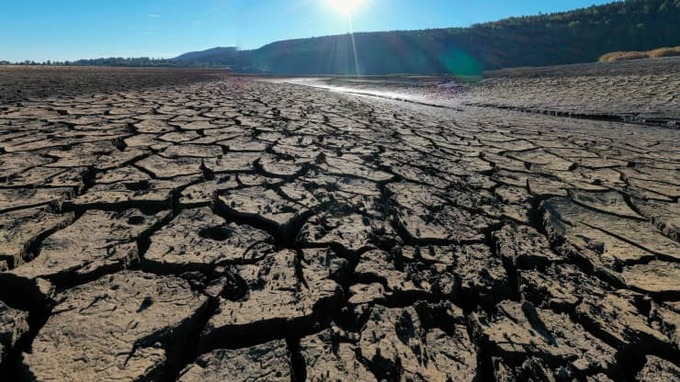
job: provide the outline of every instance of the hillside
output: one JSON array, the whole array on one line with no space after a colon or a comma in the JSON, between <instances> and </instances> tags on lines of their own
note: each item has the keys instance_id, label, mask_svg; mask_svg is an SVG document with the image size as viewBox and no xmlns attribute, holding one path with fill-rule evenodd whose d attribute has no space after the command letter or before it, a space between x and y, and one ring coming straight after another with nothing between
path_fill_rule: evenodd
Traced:
<instances>
[{"instance_id":1,"label":"hillside","mask_svg":"<svg viewBox=\"0 0 680 382\"><path fill-rule=\"evenodd\" d=\"M420 74L445 73L464 75L475 74L483 70L524 66L542 66L597 61L601 55L614 51L643 51L665 46L680 46L680 0L629 0L561 13L513 18L461 28L432 29L428 30L357 33L354 37L358 59L354 60L352 41L349 35L341 35L274 42L255 50L238 52L233 48L219 48L177 57L181 61L190 59L198 64L218 63L226 65L239 72L282 74L359 74L416 73Z\"/></svg>"},{"instance_id":2,"label":"hillside","mask_svg":"<svg viewBox=\"0 0 680 382\"><path fill-rule=\"evenodd\" d=\"M175 60L189 63L194 62L198 63L205 62L209 62L215 64L222 64L226 65L233 64L234 60L240 55L236 47L216 47L208 50L185 53L175 58Z\"/></svg>"}]
</instances>

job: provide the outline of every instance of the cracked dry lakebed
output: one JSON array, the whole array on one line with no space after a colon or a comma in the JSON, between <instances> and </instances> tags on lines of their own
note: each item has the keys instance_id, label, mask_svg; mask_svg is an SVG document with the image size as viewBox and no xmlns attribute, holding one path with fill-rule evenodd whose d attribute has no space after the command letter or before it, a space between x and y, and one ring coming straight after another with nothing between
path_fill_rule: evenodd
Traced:
<instances>
[{"instance_id":1,"label":"cracked dry lakebed","mask_svg":"<svg viewBox=\"0 0 680 382\"><path fill-rule=\"evenodd\" d=\"M680 381L680 135L676 128L680 106L680 60L667 59L498 72L473 85L440 78L299 79L242 77L204 70L0 67L0 381L632 381Z\"/></svg>"}]
</instances>

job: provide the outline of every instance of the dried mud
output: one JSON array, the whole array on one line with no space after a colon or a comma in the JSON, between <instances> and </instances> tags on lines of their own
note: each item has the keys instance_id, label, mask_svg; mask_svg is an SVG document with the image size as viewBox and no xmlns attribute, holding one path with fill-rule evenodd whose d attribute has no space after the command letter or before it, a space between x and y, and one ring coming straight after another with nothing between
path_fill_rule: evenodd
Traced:
<instances>
[{"instance_id":1,"label":"dried mud","mask_svg":"<svg viewBox=\"0 0 680 382\"><path fill-rule=\"evenodd\" d=\"M0 380L271 381L662 381L680 379L680 137L674 129L512 111L493 104L494 97L532 108L524 98L503 98L535 85L531 75L497 77L518 86L499 90L487 84L459 95L455 107L437 107L238 77L195 82L194 76L164 87L165 74L151 75L132 90L121 84L131 75L125 70L108 72L113 81L99 88L76 69L61 70L58 78L76 78L60 90L33 91L16 98L18 87L39 88L45 73L2 68L0 72L16 80L4 90L0 115ZM656 118L676 118L663 95L680 91L677 71L657 94L655 84L629 73ZM596 102L573 100L576 109L602 114L617 106L633 113L634 102L617 83L604 81L599 89L614 98L608 110ZM554 85L545 102L583 92L579 86ZM481 91L489 98L486 107L473 106Z\"/></svg>"},{"instance_id":2,"label":"dried mud","mask_svg":"<svg viewBox=\"0 0 680 382\"><path fill-rule=\"evenodd\" d=\"M653 125L680 129L680 96L678 92L680 81L677 68L680 64L680 57L664 58L592 64L580 64L550 67L509 69L492 72L468 94L468 104L569 117L633 123L645 125Z\"/></svg>"}]
</instances>

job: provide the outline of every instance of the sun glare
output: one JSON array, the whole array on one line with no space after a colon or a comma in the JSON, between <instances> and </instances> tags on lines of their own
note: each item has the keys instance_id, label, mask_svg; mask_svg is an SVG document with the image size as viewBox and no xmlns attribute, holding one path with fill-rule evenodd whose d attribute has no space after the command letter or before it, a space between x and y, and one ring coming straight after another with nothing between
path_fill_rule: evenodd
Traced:
<instances>
[{"instance_id":1,"label":"sun glare","mask_svg":"<svg viewBox=\"0 0 680 382\"><path fill-rule=\"evenodd\" d=\"M365 0L325 0L325 3L334 10L339 13L345 16L350 16L359 8L364 4Z\"/></svg>"}]
</instances>

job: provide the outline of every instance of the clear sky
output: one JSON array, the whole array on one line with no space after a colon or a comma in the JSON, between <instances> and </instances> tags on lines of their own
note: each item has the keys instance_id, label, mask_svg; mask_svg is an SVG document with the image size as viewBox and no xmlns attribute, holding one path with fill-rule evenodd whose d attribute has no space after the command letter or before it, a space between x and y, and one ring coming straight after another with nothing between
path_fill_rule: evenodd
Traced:
<instances>
[{"instance_id":1,"label":"clear sky","mask_svg":"<svg viewBox=\"0 0 680 382\"><path fill-rule=\"evenodd\" d=\"M72 60L82 58L125 56L173 57L186 52L221 46L236 46L242 49L252 49L278 40L346 33L348 29L348 18L330 4L334 1L352 1L360 3L352 13L354 31L375 31L417 29L462 26L509 17L554 12L607 3L613 0L0 0L0 60L19 61Z\"/></svg>"}]
</instances>

